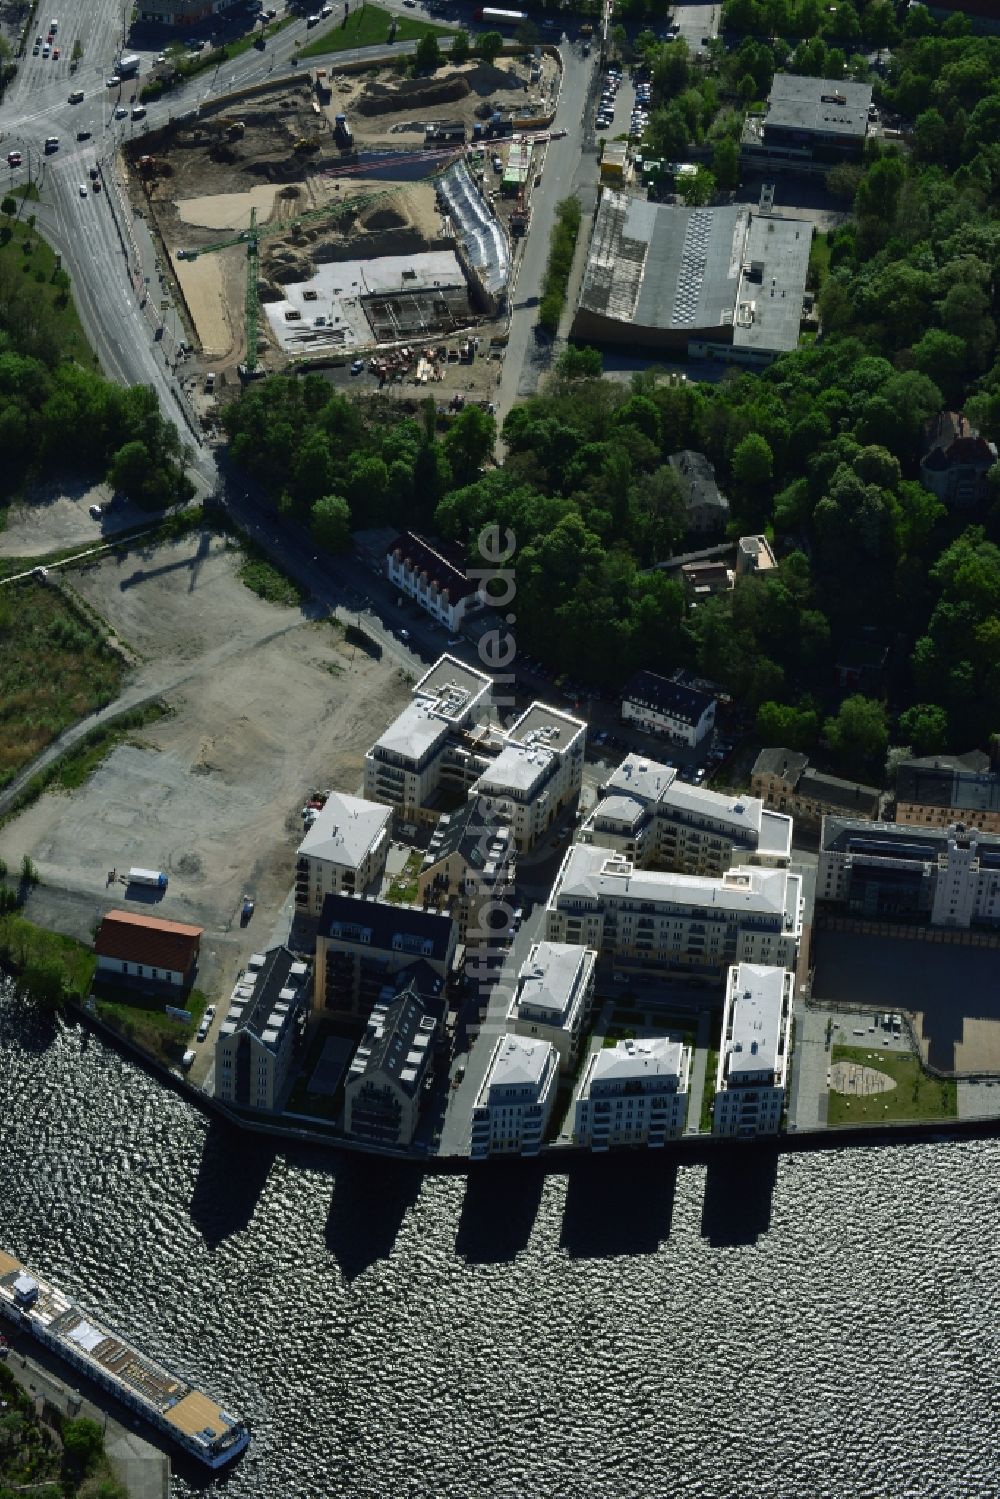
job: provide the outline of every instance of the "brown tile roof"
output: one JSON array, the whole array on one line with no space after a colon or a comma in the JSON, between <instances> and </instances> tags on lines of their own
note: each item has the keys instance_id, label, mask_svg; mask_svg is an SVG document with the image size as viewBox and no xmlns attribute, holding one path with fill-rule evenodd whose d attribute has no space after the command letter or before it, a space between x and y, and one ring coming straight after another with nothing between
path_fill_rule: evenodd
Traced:
<instances>
[{"instance_id":1,"label":"brown tile roof","mask_svg":"<svg viewBox=\"0 0 1000 1499\"><path fill-rule=\"evenodd\" d=\"M186 974L198 954L203 928L121 910L112 910L105 915L95 940L96 955Z\"/></svg>"}]
</instances>

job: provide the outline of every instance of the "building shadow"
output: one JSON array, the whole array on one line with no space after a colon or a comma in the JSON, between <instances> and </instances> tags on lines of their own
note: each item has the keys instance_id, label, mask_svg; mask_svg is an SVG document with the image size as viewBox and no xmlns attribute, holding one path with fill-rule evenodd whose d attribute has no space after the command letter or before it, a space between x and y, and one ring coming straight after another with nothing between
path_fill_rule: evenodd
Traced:
<instances>
[{"instance_id":1,"label":"building shadow","mask_svg":"<svg viewBox=\"0 0 1000 1499\"><path fill-rule=\"evenodd\" d=\"M213 1118L208 1127L190 1208L190 1218L208 1247L214 1248L231 1236L246 1229L251 1221L277 1152L273 1142L263 1137L249 1134Z\"/></svg>"},{"instance_id":2,"label":"building shadow","mask_svg":"<svg viewBox=\"0 0 1000 1499\"><path fill-rule=\"evenodd\" d=\"M368 1156L350 1156L338 1162L325 1232L326 1247L336 1260L345 1279L352 1282L374 1263L390 1257L404 1217L417 1201L423 1178L419 1167L408 1162L384 1160Z\"/></svg>"},{"instance_id":3,"label":"building shadow","mask_svg":"<svg viewBox=\"0 0 1000 1499\"><path fill-rule=\"evenodd\" d=\"M757 1149L747 1146L708 1163L700 1233L713 1247L733 1247L752 1244L769 1231L779 1158L774 1148Z\"/></svg>"},{"instance_id":4,"label":"building shadow","mask_svg":"<svg viewBox=\"0 0 1000 1499\"><path fill-rule=\"evenodd\" d=\"M494 1264L512 1261L527 1245L535 1222L545 1181L545 1172L538 1164L519 1160L509 1162L494 1161L469 1174L456 1237L455 1252L471 1264Z\"/></svg>"},{"instance_id":5,"label":"building shadow","mask_svg":"<svg viewBox=\"0 0 1000 1499\"><path fill-rule=\"evenodd\" d=\"M602 1258L623 1255L653 1254L670 1235L677 1180L677 1166L670 1158L649 1151L642 1156L606 1155L570 1168L559 1246L575 1258Z\"/></svg>"}]
</instances>

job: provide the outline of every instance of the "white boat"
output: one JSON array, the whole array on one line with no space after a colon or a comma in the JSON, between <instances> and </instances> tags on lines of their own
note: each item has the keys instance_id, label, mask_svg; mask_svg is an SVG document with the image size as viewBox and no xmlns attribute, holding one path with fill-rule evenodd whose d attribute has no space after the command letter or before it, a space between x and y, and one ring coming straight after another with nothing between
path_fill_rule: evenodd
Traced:
<instances>
[{"instance_id":1,"label":"white boat","mask_svg":"<svg viewBox=\"0 0 1000 1499\"><path fill-rule=\"evenodd\" d=\"M245 1420L226 1411L218 1402L143 1354L91 1314L83 1311L62 1291L27 1271L21 1263L0 1249L0 1313L138 1413L184 1451L215 1470L233 1461L250 1443L250 1430Z\"/></svg>"}]
</instances>

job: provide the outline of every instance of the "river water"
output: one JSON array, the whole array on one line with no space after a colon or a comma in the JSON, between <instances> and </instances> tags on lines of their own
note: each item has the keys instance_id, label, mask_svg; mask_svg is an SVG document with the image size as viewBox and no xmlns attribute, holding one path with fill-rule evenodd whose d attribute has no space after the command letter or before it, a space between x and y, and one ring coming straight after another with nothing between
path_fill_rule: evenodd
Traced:
<instances>
[{"instance_id":1,"label":"river water","mask_svg":"<svg viewBox=\"0 0 1000 1499\"><path fill-rule=\"evenodd\" d=\"M481 1499L624 1499L628 1496L831 1496L991 1496L1000 1492L998 1143L949 1143L788 1157L775 1164L673 1168L661 1158L605 1158L566 1178L519 1166L480 1169L471 1177L426 1177L371 1161L275 1150L220 1128L80 1029L33 1031L10 1000L0 1001L0 1243L254 1421L254 1444L226 1480L180 1476L174 1493L225 1493L228 1499Z\"/></svg>"}]
</instances>

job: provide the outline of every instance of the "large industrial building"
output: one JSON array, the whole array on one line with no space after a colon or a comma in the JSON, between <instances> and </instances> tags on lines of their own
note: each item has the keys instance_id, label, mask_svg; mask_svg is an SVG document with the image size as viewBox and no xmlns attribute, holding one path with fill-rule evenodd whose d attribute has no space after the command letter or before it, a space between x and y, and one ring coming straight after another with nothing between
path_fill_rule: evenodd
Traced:
<instances>
[{"instance_id":1,"label":"large industrial building","mask_svg":"<svg viewBox=\"0 0 1000 1499\"><path fill-rule=\"evenodd\" d=\"M653 203L606 189L598 207L581 294L572 328L572 337L592 343L624 343L672 351L690 356L760 366L798 345L812 233L809 222L753 211L746 205L693 208Z\"/></svg>"}]
</instances>

